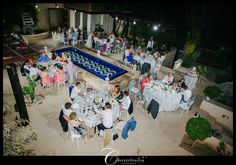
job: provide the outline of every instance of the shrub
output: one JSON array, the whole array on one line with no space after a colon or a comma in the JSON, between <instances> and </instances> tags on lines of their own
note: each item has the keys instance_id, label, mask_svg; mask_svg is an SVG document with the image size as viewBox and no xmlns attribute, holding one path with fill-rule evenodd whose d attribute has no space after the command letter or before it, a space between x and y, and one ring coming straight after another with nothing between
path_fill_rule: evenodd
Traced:
<instances>
[{"instance_id":1,"label":"shrub","mask_svg":"<svg viewBox=\"0 0 236 165\"><path fill-rule=\"evenodd\" d=\"M210 136L211 136L211 131L212 129L210 124L208 120L204 118L200 117L194 117L190 119L189 120L185 128L185 130L189 138L193 140L200 139L198 140L203 140Z\"/></svg>"},{"instance_id":2,"label":"shrub","mask_svg":"<svg viewBox=\"0 0 236 165\"><path fill-rule=\"evenodd\" d=\"M198 58L200 57L201 51L200 49L197 50L187 56L185 56L183 62L182 66L189 68L190 67L194 66L195 63Z\"/></svg>"},{"instance_id":3,"label":"shrub","mask_svg":"<svg viewBox=\"0 0 236 165\"><path fill-rule=\"evenodd\" d=\"M216 98L220 95L221 91L218 87L214 86L207 86L204 90L203 92L205 96L207 96L212 99Z\"/></svg>"},{"instance_id":4,"label":"shrub","mask_svg":"<svg viewBox=\"0 0 236 165\"><path fill-rule=\"evenodd\" d=\"M215 82L217 83L221 83L233 81L233 74L229 72L222 70L221 70L216 73Z\"/></svg>"}]
</instances>

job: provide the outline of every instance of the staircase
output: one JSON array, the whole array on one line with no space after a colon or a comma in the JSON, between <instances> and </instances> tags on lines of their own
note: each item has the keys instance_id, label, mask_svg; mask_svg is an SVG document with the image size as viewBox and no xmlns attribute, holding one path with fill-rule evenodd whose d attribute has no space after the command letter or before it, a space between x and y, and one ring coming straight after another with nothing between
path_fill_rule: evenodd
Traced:
<instances>
[{"instance_id":1,"label":"staircase","mask_svg":"<svg viewBox=\"0 0 236 165\"><path fill-rule=\"evenodd\" d=\"M34 29L33 29L35 24L34 23L33 19L29 13L25 13L22 15L23 25L23 29L24 33L30 33L30 34L34 33Z\"/></svg>"}]
</instances>

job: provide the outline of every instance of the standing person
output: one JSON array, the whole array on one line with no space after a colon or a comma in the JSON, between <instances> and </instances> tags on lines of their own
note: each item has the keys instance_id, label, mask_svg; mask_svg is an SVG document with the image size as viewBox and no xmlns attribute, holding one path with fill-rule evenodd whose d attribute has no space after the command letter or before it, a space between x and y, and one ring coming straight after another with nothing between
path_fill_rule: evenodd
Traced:
<instances>
[{"instance_id":1,"label":"standing person","mask_svg":"<svg viewBox=\"0 0 236 165\"><path fill-rule=\"evenodd\" d=\"M99 136L102 136L103 135L103 131L106 129L109 129L113 127L113 112L111 104L108 102L106 103L105 104L105 109L101 111L99 111L96 109L95 108L95 112L102 115L102 124L97 125L97 126L99 132Z\"/></svg>"},{"instance_id":2,"label":"standing person","mask_svg":"<svg viewBox=\"0 0 236 165\"><path fill-rule=\"evenodd\" d=\"M85 46L89 48L92 48L93 38L93 33L90 33L86 42Z\"/></svg>"},{"instance_id":3,"label":"standing person","mask_svg":"<svg viewBox=\"0 0 236 165\"><path fill-rule=\"evenodd\" d=\"M67 82L68 80L71 85L73 82L73 67L72 63L69 63L66 59L64 62L64 71L67 76Z\"/></svg>"},{"instance_id":4,"label":"standing person","mask_svg":"<svg viewBox=\"0 0 236 165\"><path fill-rule=\"evenodd\" d=\"M147 45L147 49L148 51L152 51L154 43L153 35L148 41Z\"/></svg>"}]
</instances>

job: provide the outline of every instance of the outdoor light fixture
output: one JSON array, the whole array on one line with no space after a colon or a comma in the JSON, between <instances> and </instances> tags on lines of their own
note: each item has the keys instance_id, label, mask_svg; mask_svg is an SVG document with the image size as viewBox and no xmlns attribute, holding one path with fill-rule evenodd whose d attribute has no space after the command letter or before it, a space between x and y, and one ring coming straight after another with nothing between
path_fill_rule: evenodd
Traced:
<instances>
[{"instance_id":1,"label":"outdoor light fixture","mask_svg":"<svg viewBox=\"0 0 236 165\"><path fill-rule=\"evenodd\" d=\"M160 27L160 23L158 26Z\"/></svg>"},{"instance_id":2,"label":"outdoor light fixture","mask_svg":"<svg viewBox=\"0 0 236 165\"><path fill-rule=\"evenodd\" d=\"M59 8L59 5L56 5L56 8Z\"/></svg>"},{"instance_id":3,"label":"outdoor light fixture","mask_svg":"<svg viewBox=\"0 0 236 165\"><path fill-rule=\"evenodd\" d=\"M116 20L118 20L118 17L115 17Z\"/></svg>"},{"instance_id":4,"label":"outdoor light fixture","mask_svg":"<svg viewBox=\"0 0 236 165\"><path fill-rule=\"evenodd\" d=\"M38 8L38 5L36 3L35 8Z\"/></svg>"},{"instance_id":5,"label":"outdoor light fixture","mask_svg":"<svg viewBox=\"0 0 236 165\"><path fill-rule=\"evenodd\" d=\"M76 12L76 10L73 11Z\"/></svg>"},{"instance_id":6,"label":"outdoor light fixture","mask_svg":"<svg viewBox=\"0 0 236 165\"><path fill-rule=\"evenodd\" d=\"M136 23L134 20L133 24L135 25Z\"/></svg>"},{"instance_id":7,"label":"outdoor light fixture","mask_svg":"<svg viewBox=\"0 0 236 165\"><path fill-rule=\"evenodd\" d=\"M152 29L157 30L158 28L158 26L154 26L154 28Z\"/></svg>"}]
</instances>

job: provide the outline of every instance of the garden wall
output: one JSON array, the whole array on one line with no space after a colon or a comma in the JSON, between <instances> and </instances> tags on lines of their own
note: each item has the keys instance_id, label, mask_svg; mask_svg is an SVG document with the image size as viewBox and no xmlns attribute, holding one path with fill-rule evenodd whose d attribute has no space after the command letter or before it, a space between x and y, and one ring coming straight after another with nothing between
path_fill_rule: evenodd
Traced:
<instances>
[{"instance_id":1,"label":"garden wall","mask_svg":"<svg viewBox=\"0 0 236 165\"><path fill-rule=\"evenodd\" d=\"M229 109L225 107L219 106L221 105L216 105L213 101L209 100L210 101L204 100L203 100L200 106L200 110L201 109L209 113L209 115L216 118L216 122L217 121L226 127L233 133L233 112ZM222 116L226 116L229 118L227 119Z\"/></svg>"}]
</instances>

